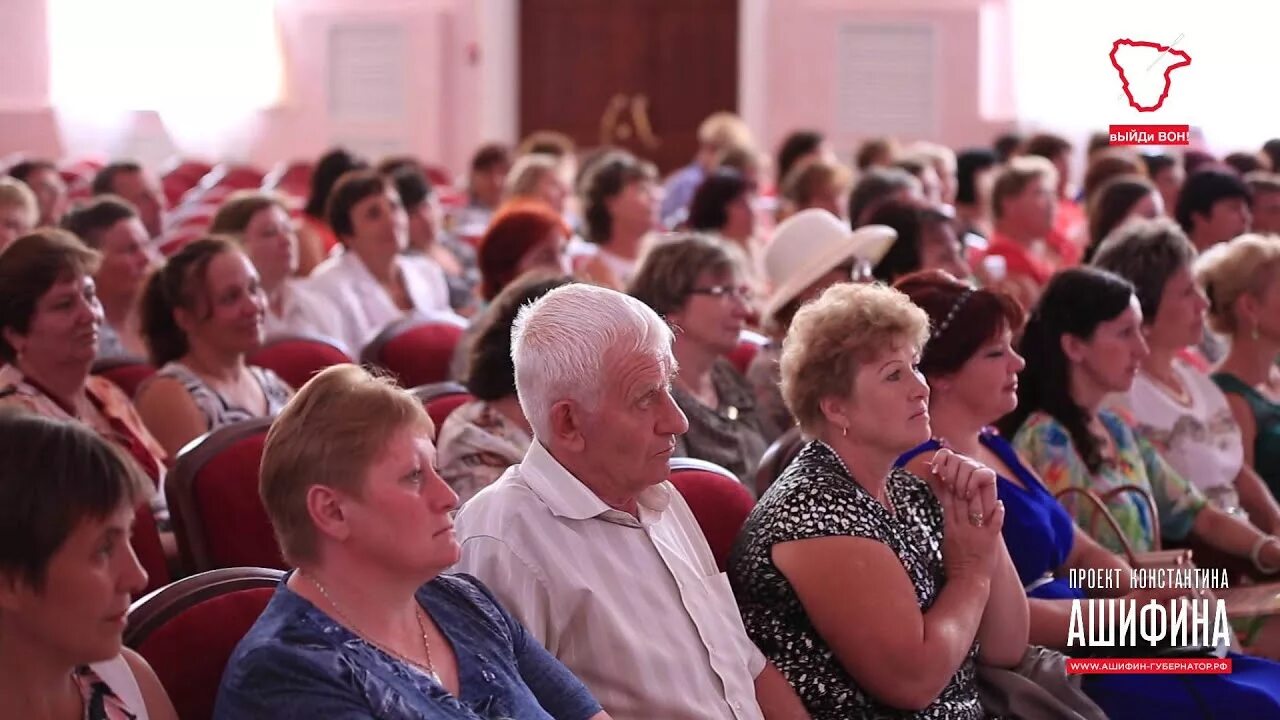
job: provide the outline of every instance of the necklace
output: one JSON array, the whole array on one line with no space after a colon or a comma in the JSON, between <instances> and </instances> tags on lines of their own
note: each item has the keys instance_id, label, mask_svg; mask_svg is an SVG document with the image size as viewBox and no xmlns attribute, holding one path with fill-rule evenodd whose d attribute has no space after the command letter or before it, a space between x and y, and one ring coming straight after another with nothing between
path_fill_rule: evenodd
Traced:
<instances>
[{"instance_id":1,"label":"necklace","mask_svg":"<svg viewBox=\"0 0 1280 720\"><path fill-rule=\"evenodd\" d=\"M342 622L362 641L387 654L405 663L425 672L432 681L439 685L443 684L439 675L434 668L424 617L424 611L415 599L415 615L421 635L423 646L426 656L426 664L419 662L373 640L353 623L338 604L329 594L319 580L309 573L303 573L299 570L316 588L331 606Z\"/></svg>"},{"instance_id":2,"label":"necklace","mask_svg":"<svg viewBox=\"0 0 1280 720\"><path fill-rule=\"evenodd\" d=\"M827 449L835 458L848 478L861 487L857 482L853 474L849 469L842 458L837 451L824 441L818 440L817 442ZM889 492L888 484L886 483L885 488L883 505L890 515L897 515L896 509ZM879 503L878 499L872 496L873 500L875 500Z\"/></svg>"}]
</instances>

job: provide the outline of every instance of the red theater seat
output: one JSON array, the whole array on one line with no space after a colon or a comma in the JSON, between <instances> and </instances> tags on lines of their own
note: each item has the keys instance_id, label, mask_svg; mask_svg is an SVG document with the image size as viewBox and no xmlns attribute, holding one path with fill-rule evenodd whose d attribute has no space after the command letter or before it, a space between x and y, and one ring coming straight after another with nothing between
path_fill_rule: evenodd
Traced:
<instances>
[{"instance_id":1,"label":"red theater seat","mask_svg":"<svg viewBox=\"0 0 1280 720\"><path fill-rule=\"evenodd\" d=\"M133 398L139 386L156 372L156 368L144 359L126 356L105 358L95 361L92 367L92 374L104 377L119 387L128 397Z\"/></svg>"},{"instance_id":2,"label":"red theater seat","mask_svg":"<svg viewBox=\"0 0 1280 720\"><path fill-rule=\"evenodd\" d=\"M792 427L767 448L757 468L755 480L755 489L758 497L762 497L769 486L773 484L800 451L807 439L803 437L799 427Z\"/></svg>"},{"instance_id":3,"label":"red theater seat","mask_svg":"<svg viewBox=\"0 0 1280 720\"><path fill-rule=\"evenodd\" d=\"M185 567L193 571L242 566L285 568L268 516L259 497L258 486L259 468L265 437L272 421L268 418L256 418L226 426L193 441L179 453L175 467L165 482L175 534Z\"/></svg>"},{"instance_id":4,"label":"red theater seat","mask_svg":"<svg viewBox=\"0 0 1280 720\"><path fill-rule=\"evenodd\" d=\"M206 720L212 717L218 687L226 664L235 647L265 609L284 573L278 570L247 567L237 567L206 572L180 580L135 602L129 610L124 642L145 658L154 670L174 705L178 716L184 720Z\"/></svg>"},{"instance_id":5,"label":"red theater seat","mask_svg":"<svg viewBox=\"0 0 1280 720\"><path fill-rule=\"evenodd\" d=\"M467 327L466 320L449 311L429 314L414 313L392 323L383 330L366 346L361 355L361 363L379 366L396 376L402 386L408 388L446 381L449 376L449 368L454 350Z\"/></svg>"},{"instance_id":6,"label":"red theater seat","mask_svg":"<svg viewBox=\"0 0 1280 720\"><path fill-rule=\"evenodd\" d=\"M415 387L410 391L422 401L435 427L437 437L443 424L451 413L459 407L475 399L462 384L454 382L441 382Z\"/></svg>"},{"instance_id":7,"label":"red theater seat","mask_svg":"<svg viewBox=\"0 0 1280 720\"><path fill-rule=\"evenodd\" d=\"M704 534L721 571L726 571L729 556L736 538L755 503L751 493L730 471L716 464L692 458L673 458L669 461L671 482L686 500Z\"/></svg>"},{"instance_id":8,"label":"red theater seat","mask_svg":"<svg viewBox=\"0 0 1280 720\"><path fill-rule=\"evenodd\" d=\"M248 355L247 362L273 371L295 389L300 388L313 376L321 370L334 365L353 362L351 357L333 340L318 336L300 335L280 335L268 338L262 346Z\"/></svg>"},{"instance_id":9,"label":"red theater seat","mask_svg":"<svg viewBox=\"0 0 1280 720\"><path fill-rule=\"evenodd\" d=\"M153 513L148 503L143 503L137 510L131 536L131 544L140 564L147 573L148 581L143 594L151 592L167 584L170 580L169 568Z\"/></svg>"}]
</instances>

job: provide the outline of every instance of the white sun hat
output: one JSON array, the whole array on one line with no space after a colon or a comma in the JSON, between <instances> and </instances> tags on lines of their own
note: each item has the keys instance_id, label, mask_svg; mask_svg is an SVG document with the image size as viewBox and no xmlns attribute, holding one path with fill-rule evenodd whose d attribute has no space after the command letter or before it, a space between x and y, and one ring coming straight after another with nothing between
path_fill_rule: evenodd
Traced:
<instances>
[{"instance_id":1,"label":"white sun hat","mask_svg":"<svg viewBox=\"0 0 1280 720\"><path fill-rule=\"evenodd\" d=\"M885 225L867 225L854 230L829 212L821 209L807 209L792 216L778 226L764 256L765 272L772 290L763 310L765 322L773 323L775 314L825 274L852 259L861 259L875 267L897 239L897 231Z\"/></svg>"}]
</instances>

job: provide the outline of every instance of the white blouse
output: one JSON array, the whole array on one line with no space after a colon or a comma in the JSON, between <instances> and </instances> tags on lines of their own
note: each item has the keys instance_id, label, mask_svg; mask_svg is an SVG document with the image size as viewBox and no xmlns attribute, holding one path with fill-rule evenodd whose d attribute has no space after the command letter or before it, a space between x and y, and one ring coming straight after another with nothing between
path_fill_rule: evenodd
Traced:
<instances>
[{"instance_id":1,"label":"white blouse","mask_svg":"<svg viewBox=\"0 0 1280 720\"><path fill-rule=\"evenodd\" d=\"M340 251L317 266L309 280L309 289L322 295L336 306L342 341L347 345L353 356L358 357L362 349L387 325L405 315L386 290L373 276L355 253ZM406 290L415 310L422 312L450 311L447 281L442 268L428 257L399 255L396 259Z\"/></svg>"},{"instance_id":2,"label":"white blouse","mask_svg":"<svg viewBox=\"0 0 1280 720\"><path fill-rule=\"evenodd\" d=\"M1176 360L1173 369L1182 385L1189 392L1190 404L1185 405L1175 399L1161 386L1144 373L1139 373L1128 393L1113 397L1115 405L1129 413L1136 431L1153 445L1179 474L1203 491L1218 508L1230 512L1242 513L1234 481L1244 465L1242 437L1224 395L1208 376Z\"/></svg>"},{"instance_id":3,"label":"white blouse","mask_svg":"<svg viewBox=\"0 0 1280 720\"><path fill-rule=\"evenodd\" d=\"M343 327L337 305L320 292L310 287L309 280L298 278L288 278L281 289L282 309L278 315L268 306L264 324L267 337L290 334L316 335L345 344ZM348 354L358 353L359 349L346 347Z\"/></svg>"}]
</instances>

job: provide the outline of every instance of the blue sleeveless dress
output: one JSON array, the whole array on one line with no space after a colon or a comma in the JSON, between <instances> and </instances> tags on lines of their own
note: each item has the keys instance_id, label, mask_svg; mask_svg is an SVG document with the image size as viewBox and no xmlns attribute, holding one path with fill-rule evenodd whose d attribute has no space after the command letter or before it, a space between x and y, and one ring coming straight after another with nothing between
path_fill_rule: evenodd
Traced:
<instances>
[{"instance_id":1,"label":"blue sleeveless dress","mask_svg":"<svg viewBox=\"0 0 1280 720\"><path fill-rule=\"evenodd\" d=\"M1112 720L1158 718L1165 720L1189 720L1207 718L1280 718L1280 664L1256 657L1231 653L1233 673L1224 675L1084 675L1083 690ZM990 428L981 434L980 441L1014 473L1020 485L998 474L998 496L1007 509L1001 534L1029 598L1048 600L1084 599L1084 593L1053 574L1066 563L1074 544L1074 520L1022 462L1010 444ZM935 451L941 446L932 439L899 458L898 465L903 466L922 453Z\"/></svg>"}]
</instances>

